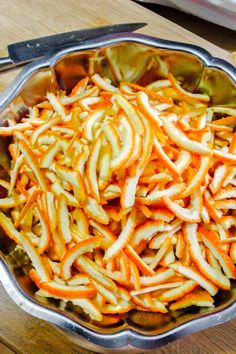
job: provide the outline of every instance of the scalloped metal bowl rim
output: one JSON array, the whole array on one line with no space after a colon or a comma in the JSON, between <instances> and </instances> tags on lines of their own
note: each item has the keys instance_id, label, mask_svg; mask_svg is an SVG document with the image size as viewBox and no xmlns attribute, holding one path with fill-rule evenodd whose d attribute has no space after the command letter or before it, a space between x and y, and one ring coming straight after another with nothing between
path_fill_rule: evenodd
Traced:
<instances>
[{"instance_id":1,"label":"scalloped metal bowl rim","mask_svg":"<svg viewBox=\"0 0 236 354\"><path fill-rule=\"evenodd\" d=\"M114 348L121 349L130 345L135 348L144 349L154 349L166 344L174 340L184 336L212 326L220 324L232 319L236 316L236 301L219 311L211 313L207 313L198 318L187 321L170 330L158 335L144 335L130 329L124 329L118 332L110 334L98 333L77 323L66 316L43 306L32 300L26 295L17 283L6 262L0 254L0 278L5 289L12 300L24 310L34 316L55 324L63 328L68 329L80 335L99 348ZM86 42L63 50L52 56L48 56L25 66L15 79L0 96L0 112L15 98L29 78L40 69L51 68L63 57L74 52L94 49L125 42L132 42L162 49L187 52L196 56L203 61L204 66L217 68L227 73L232 80L236 83L236 69L229 63L222 59L214 57L204 49L194 45L166 40L139 34L121 33L123 34L110 35Z\"/></svg>"}]
</instances>

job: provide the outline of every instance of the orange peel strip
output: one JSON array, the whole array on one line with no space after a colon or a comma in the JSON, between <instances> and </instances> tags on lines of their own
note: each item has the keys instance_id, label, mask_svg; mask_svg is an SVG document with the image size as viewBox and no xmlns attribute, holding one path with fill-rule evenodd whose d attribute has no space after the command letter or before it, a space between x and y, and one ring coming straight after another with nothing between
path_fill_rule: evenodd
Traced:
<instances>
[{"instance_id":1,"label":"orange peel strip","mask_svg":"<svg viewBox=\"0 0 236 354\"><path fill-rule=\"evenodd\" d=\"M44 133L44 132L48 130L53 126L59 123L60 123L61 119L60 117L56 117L52 119L51 119L47 122L37 128L34 132L31 137L31 143L33 146L36 142L39 136Z\"/></svg>"},{"instance_id":2,"label":"orange peel strip","mask_svg":"<svg viewBox=\"0 0 236 354\"><path fill-rule=\"evenodd\" d=\"M91 277L102 285L109 290L114 291L116 291L117 288L115 283L106 275L102 274L100 270L104 268L98 266L95 262L91 261L88 257L82 255L77 258L75 262L83 271L86 274L90 277Z\"/></svg>"},{"instance_id":3,"label":"orange peel strip","mask_svg":"<svg viewBox=\"0 0 236 354\"><path fill-rule=\"evenodd\" d=\"M91 150L90 155L87 162L87 171L86 169L87 175L87 180L89 184L92 195L92 197L96 199L98 203L100 201L99 190L98 186L97 173L97 167L99 154L101 146L101 139L99 136L99 138L95 140L93 145L92 146Z\"/></svg>"},{"instance_id":4,"label":"orange peel strip","mask_svg":"<svg viewBox=\"0 0 236 354\"><path fill-rule=\"evenodd\" d=\"M164 130L170 139L179 147L191 152L203 155L212 155L212 150L206 146L194 140L189 139L175 124L168 119L163 117L162 121Z\"/></svg>"},{"instance_id":5,"label":"orange peel strip","mask_svg":"<svg viewBox=\"0 0 236 354\"><path fill-rule=\"evenodd\" d=\"M113 305L117 305L118 301L114 294L110 291L97 282L93 279L91 279L91 282L94 287L97 291L97 292L101 294L104 299L109 303Z\"/></svg>"},{"instance_id":6,"label":"orange peel strip","mask_svg":"<svg viewBox=\"0 0 236 354\"><path fill-rule=\"evenodd\" d=\"M137 132L140 135L144 133L144 129L142 121L137 112L135 108L130 104L128 100L126 100L123 96L119 94L115 94L114 97L115 102L121 107L129 118L133 126L133 127Z\"/></svg>"},{"instance_id":7,"label":"orange peel strip","mask_svg":"<svg viewBox=\"0 0 236 354\"><path fill-rule=\"evenodd\" d=\"M87 203L84 208L87 215L91 218L105 225L107 225L109 222L109 218L102 206L100 204L99 205L95 199L88 197L87 199Z\"/></svg>"},{"instance_id":8,"label":"orange peel strip","mask_svg":"<svg viewBox=\"0 0 236 354\"><path fill-rule=\"evenodd\" d=\"M131 245L135 248L143 241L145 241L149 242L154 235L158 232L164 231L163 230L164 222L161 220L151 220L144 223L142 224L136 228L131 241Z\"/></svg>"},{"instance_id":9,"label":"orange peel strip","mask_svg":"<svg viewBox=\"0 0 236 354\"><path fill-rule=\"evenodd\" d=\"M17 220L15 221L14 225L17 229L18 226L22 221L29 210L32 206L33 204L36 200L39 194L41 193L40 190L34 190L30 196L26 203L22 209L19 215Z\"/></svg>"},{"instance_id":10,"label":"orange peel strip","mask_svg":"<svg viewBox=\"0 0 236 354\"><path fill-rule=\"evenodd\" d=\"M200 217L200 213L197 211L193 209L183 208L176 203L172 201L171 200L169 197L163 197L163 200L165 204L172 213L177 217L182 220L190 223L199 222L200 222L201 218Z\"/></svg>"},{"instance_id":11,"label":"orange peel strip","mask_svg":"<svg viewBox=\"0 0 236 354\"><path fill-rule=\"evenodd\" d=\"M171 279L175 274L174 270L170 269L166 269L156 272L156 274L152 276L141 276L140 279L140 283L141 287L146 287L158 285L164 283L165 283Z\"/></svg>"},{"instance_id":12,"label":"orange peel strip","mask_svg":"<svg viewBox=\"0 0 236 354\"><path fill-rule=\"evenodd\" d=\"M55 172L63 179L72 185L74 193L75 198L78 200L81 205L85 205L87 198L87 196L85 188L84 183L80 174L78 171L72 171L68 168L61 166L56 165L55 168Z\"/></svg>"},{"instance_id":13,"label":"orange peel strip","mask_svg":"<svg viewBox=\"0 0 236 354\"><path fill-rule=\"evenodd\" d=\"M99 190L104 190L107 186L111 178L112 173L111 168L111 148L109 144L106 144L101 146L100 152L98 160L98 167L99 171L98 182L98 186Z\"/></svg>"},{"instance_id":14,"label":"orange peel strip","mask_svg":"<svg viewBox=\"0 0 236 354\"><path fill-rule=\"evenodd\" d=\"M61 277L66 280L70 278L71 278L71 272L70 268L77 257L85 253L92 251L92 250L100 245L100 239L97 237L90 237L90 238L83 240L79 242L67 252L61 262Z\"/></svg>"},{"instance_id":15,"label":"orange peel strip","mask_svg":"<svg viewBox=\"0 0 236 354\"><path fill-rule=\"evenodd\" d=\"M185 184L183 183L179 184L175 184L170 187L166 189L161 190L153 191L144 198L139 198L140 202L149 205L155 204L159 201L164 197L168 197L172 198L177 196L181 194L181 193L185 188Z\"/></svg>"},{"instance_id":16,"label":"orange peel strip","mask_svg":"<svg viewBox=\"0 0 236 354\"><path fill-rule=\"evenodd\" d=\"M171 283L167 283L158 285L151 287L147 287L143 289L141 289L137 291L131 291L131 296L136 296L138 295L147 293L158 290L167 289L176 288L182 285L184 283L182 282L173 282Z\"/></svg>"},{"instance_id":17,"label":"orange peel strip","mask_svg":"<svg viewBox=\"0 0 236 354\"><path fill-rule=\"evenodd\" d=\"M50 147L42 157L41 159L40 166L42 168L49 168L52 163L55 156L60 149L60 143L56 140Z\"/></svg>"},{"instance_id":18,"label":"orange peel strip","mask_svg":"<svg viewBox=\"0 0 236 354\"><path fill-rule=\"evenodd\" d=\"M120 300L117 305L114 305L108 304L104 306L103 305L102 312L104 314L115 314L119 313L120 314L125 313L131 310L132 308L132 306L130 304L123 300Z\"/></svg>"},{"instance_id":19,"label":"orange peel strip","mask_svg":"<svg viewBox=\"0 0 236 354\"><path fill-rule=\"evenodd\" d=\"M100 109L90 113L85 119L82 124L84 137L89 141L93 141L94 139L94 125L102 119L105 114L105 110L104 109Z\"/></svg>"},{"instance_id":20,"label":"orange peel strip","mask_svg":"<svg viewBox=\"0 0 236 354\"><path fill-rule=\"evenodd\" d=\"M74 96L78 95L85 90L89 81L89 77L84 77L86 78L81 79L74 87L71 92L69 96Z\"/></svg>"},{"instance_id":21,"label":"orange peel strip","mask_svg":"<svg viewBox=\"0 0 236 354\"><path fill-rule=\"evenodd\" d=\"M121 141L120 136L116 128L113 123L109 121L109 122L104 123L102 128L105 134L106 138L111 145L112 153L112 157L114 158L119 155L121 147Z\"/></svg>"},{"instance_id":22,"label":"orange peel strip","mask_svg":"<svg viewBox=\"0 0 236 354\"><path fill-rule=\"evenodd\" d=\"M164 103L171 104L173 104L172 100L166 97L159 94L151 89L149 85L149 87L144 87L133 83L127 82L125 82L126 85L139 91L140 94L140 92L144 93L154 99L156 99Z\"/></svg>"},{"instance_id":23,"label":"orange peel strip","mask_svg":"<svg viewBox=\"0 0 236 354\"><path fill-rule=\"evenodd\" d=\"M136 188L140 177L143 171L137 168L136 171L135 175L127 177L124 183L121 194L120 201L121 205L123 209L129 208L133 206L135 202L135 198Z\"/></svg>"},{"instance_id":24,"label":"orange peel strip","mask_svg":"<svg viewBox=\"0 0 236 354\"><path fill-rule=\"evenodd\" d=\"M217 193L214 195L214 199L217 200L219 200L231 198L236 198L236 187L229 187L231 186L227 187L221 190Z\"/></svg>"},{"instance_id":25,"label":"orange peel strip","mask_svg":"<svg viewBox=\"0 0 236 354\"><path fill-rule=\"evenodd\" d=\"M202 156L200 161L200 165L199 168L197 172L191 181L187 186L185 191L181 194L182 199L183 198L190 195L196 190L198 189L203 182L206 176L211 165L212 159L211 157L207 156Z\"/></svg>"},{"instance_id":26,"label":"orange peel strip","mask_svg":"<svg viewBox=\"0 0 236 354\"><path fill-rule=\"evenodd\" d=\"M60 101L57 96L53 93L47 93L47 98L49 102L57 114L63 118L65 118L66 114L65 108Z\"/></svg>"},{"instance_id":27,"label":"orange peel strip","mask_svg":"<svg viewBox=\"0 0 236 354\"><path fill-rule=\"evenodd\" d=\"M130 245L127 245L124 251L129 258L137 267L144 275L150 276L155 275L155 272L144 262Z\"/></svg>"},{"instance_id":28,"label":"orange peel strip","mask_svg":"<svg viewBox=\"0 0 236 354\"><path fill-rule=\"evenodd\" d=\"M175 78L170 72L168 75L169 82L170 81L172 85L172 86L176 91L179 94L184 97L188 97L196 99L203 101L207 101L207 103L210 99L210 97L208 95L204 94L194 94L183 89Z\"/></svg>"},{"instance_id":29,"label":"orange peel strip","mask_svg":"<svg viewBox=\"0 0 236 354\"><path fill-rule=\"evenodd\" d=\"M169 265L170 268L183 275L188 278L193 280L198 283L201 287L207 290L209 294L211 294L213 297L217 292L218 290L216 286L207 279L201 274L195 270L187 266L185 266L179 263L174 263Z\"/></svg>"},{"instance_id":30,"label":"orange peel strip","mask_svg":"<svg viewBox=\"0 0 236 354\"><path fill-rule=\"evenodd\" d=\"M192 258L201 272L205 276L215 284L219 287L226 290L230 288L230 281L218 270L213 268L207 263L203 257L200 246L198 242L197 235L197 224L186 224L184 230L185 239L189 247L190 252Z\"/></svg>"},{"instance_id":31,"label":"orange peel strip","mask_svg":"<svg viewBox=\"0 0 236 354\"><path fill-rule=\"evenodd\" d=\"M214 156L217 160L225 162L225 163L236 164L236 154L230 153L231 152L227 152L220 150L218 150L214 149L213 152L214 152Z\"/></svg>"},{"instance_id":32,"label":"orange peel strip","mask_svg":"<svg viewBox=\"0 0 236 354\"><path fill-rule=\"evenodd\" d=\"M230 141L229 153L235 154L236 152L236 134L234 131L234 134L233 134L231 142ZM234 117L235 119L236 121L236 117Z\"/></svg>"},{"instance_id":33,"label":"orange peel strip","mask_svg":"<svg viewBox=\"0 0 236 354\"><path fill-rule=\"evenodd\" d=\"M49 227L47 221L45 217L45 213L42 212L39 207L36 207L35 210L34 210L40 222L41 226L41 232L42 232L39 243L38 248L38 252L41 254L45 252L48 249L50 240L51 240Z\"/></svg>"},{"instance_id":34,"label":"orange peel strip","mask_svg":"<svg viewBox=\"0 0 236 354\"><path fill-rule=\"evenodd\" d=\"M125 225L117 240L106 250L104 257L104 261L107 262L112 259L119 254L124 247L128 244L133 234L136 225L137 219L137 212L134 208L129 216Z\"/></svg>"},{"instance_id":35,"label":"orange peel strip","mask_svg":"<svg viewBox=\"0 0 236 354\"><path fill-rule=\"evenodd\" d=\"M5 209L14 207L19 206L25 203L26 199L26 196L22 194L20 196L19 194L11 197L1 198L0 199L0 208L5 208Z\"/></svg>"},{"instance_id":36,"label":"orange peel strip","mask_svg":"<svg viewBox=\"0 0 236 354\"><path fill-rule=\"evenodd\" d=\"M43 191L46 192L48 189L47 182L43 173L39 166L38 161L37 163L37 158L29 146L24 140L20 140L19 143L19 148L24 156L25 158L25 160L34 173Z\"/></svg>"},{"instance_id":37,"label":"orange peel strip","mask_svg":"<svg viewBox=\"0 0 236 354\"><path fill-rule=\"evenodd\" d=\"M170 237L167 237L162 244L160 248L157 252L155 256L154 256L150 265L151 270L156 268L158 264L167 253L170 248L172 241Z\"/></svg>"},{"instance_id":38,"label":"orange peel strip","mask_svg":"<svg viewBox=\"0 0 236 354\"><path fill-rule=\"evenodd\" d=\"M222 268L227 277L235 279L236 275L236 268L231 259L225 252L222 247L220 243L219 239L217 235L214 231L207 230L206 228L201 226L199 229L202 239L206 246L210 249L213 254L217 259L221 265Z\"/></svg>"},{"instance_id":39,"label":"orange peel strip","mask_svg":"<svg viewBox=\"0 0 236 354\"><path fill-rule=\"evenodd\" d=\"M201 291L201 292L189 294L185 295L182 299L175 302L170 305L170 310L174 311L191 306L193 305L201 307L214 307L214 301L207 291Z\"/></svg>"},{"instance_id":40,"label":"orange peel strip","mask_svg":"<svg viewBox=\"0 0 236 354\"><path fill-rule=\"evenodd\" d=\"M226 165L224 165L220 164L222 165L217 166L214 172L214 176L209 186L210 189L213 194L218 192L218 191L221 187L226 179L229 172L229 167Z\"/></svg>"},{"instance_id":41,"label":"orange peel strip","mask_svg":"<svg viewBox=\"0 0 236 354\"><path fill-rule=\"evenodd\" d=\"M61 298L73 300L73 299L86 298L94 297L96 295L96 291L94 288L90 288L85 286L71 286L67 285L59 284L53 281L47 282L42 281L34 270L31 270L29 273L30 276L39 289L41 289L54 296L61 297Z\"/></svg>"},{"instance_id":42,"label":"orange peel strip","mask_svg":"<svg viewBox=\"0 0 236 354\"><path fill-rule=\"evenodd\" d=\"M69 215L68 210L66 197L62 194L61 193L58 202L57 215L58 225L58 229L61 236L63 240L67 243L71 241L72 239L72 237L70 227Z\"/></svg>"},{"instance_id":43,"label":"orange peel strip","mask_svg":"<svg viewBox=\"0 0 236 354\"><path fill-rule=\"evenodd\" d=\"M160 119L159 118L159 113L158 111L153 109L149 103L147 94L144 92L141 91L136 94L136 96L137 102L142 112L149 120L157 125L157 127L160 127L162 124Z\"/></svg>"},{"instance_id":44,"label":"orange peel strip","mask_svg":"<svg viewBox=\"0 0 236 354\"><path fill-rule=\"evenodd\" d=\"M165 153L156 137L154 140L154 144L155 150L158 156L165 165L166 167L170 172L172 174L180 180L180 173L177 167L176 166Z\"/></svg>"},{"instance_id":45,"label":"orange peel strip","mask_svg":"<svg viewBox=\"0 0 236 354\"><path fill-rule=\"evenodd\" d=\"M135 132L133 127L126 115L121 115L120 118L120 123L124 132L122 135L123 137L122 143L122 147L118 155L112 159L111 164L111 168L114 170L121 168L131 157L134 149L135 141Z\"/></svg>"},{"instance_id":46,"label":"orange peel strip","mask_svg":"<svg viewBox=\"0 0 236 354\"><path fill-rule=\"evenodd\" d=\"M91 78L91 79L94 83L96 85L101 89L107 92L111 92L113 93L118 91L117 87L114 86L109 83L105 80L98 74L94 74Z\"/></svg>"},{"instance_id":47,"label":"orange peel strip","mask_svg":"<svg viewBox=\"0 0 236 354\"><path fill-rule=\"evenodd\" d=\"M161 294L160 299L163 302L169 302L178 300L194 290L198 285L195 281L191 280L187 280L181 285L173 289L165 291L165 292Z\"/></svg>"}]
</instances>

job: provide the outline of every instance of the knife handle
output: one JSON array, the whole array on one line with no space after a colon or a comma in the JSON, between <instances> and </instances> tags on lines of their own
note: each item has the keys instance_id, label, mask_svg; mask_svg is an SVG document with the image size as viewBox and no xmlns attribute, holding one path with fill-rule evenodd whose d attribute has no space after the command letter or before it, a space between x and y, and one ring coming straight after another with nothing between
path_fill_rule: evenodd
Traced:
<instances>
[{"instance_id":1,"label":"knife handle","mask_svg":"<svg viewBox=\"0 0 236 354\"><path fill-rule=\"evenodd\" d=\"M2 71L13 68L14 66L15 68L15 65L10 58L11 57L3 57L5 58L0 58L0 71Z\"/></svg>"}]
</instances>

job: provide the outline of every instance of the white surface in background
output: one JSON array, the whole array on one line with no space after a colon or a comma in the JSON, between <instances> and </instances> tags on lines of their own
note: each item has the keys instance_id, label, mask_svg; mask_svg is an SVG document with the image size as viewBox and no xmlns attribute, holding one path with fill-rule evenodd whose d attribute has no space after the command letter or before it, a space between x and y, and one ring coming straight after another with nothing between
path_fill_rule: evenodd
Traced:
<instances>
[{"instance_id":1,"label":"white surface in background","mask_svg":"<svg viewBox=\"0 0 236 354\"><path fill-rule=\"evenodd\" d=\"M179 9L180 10L197 16L206 20L234 30L236 31L236 0L140 0L143 2L150 2Z\"/></svg>"}]
</instances>

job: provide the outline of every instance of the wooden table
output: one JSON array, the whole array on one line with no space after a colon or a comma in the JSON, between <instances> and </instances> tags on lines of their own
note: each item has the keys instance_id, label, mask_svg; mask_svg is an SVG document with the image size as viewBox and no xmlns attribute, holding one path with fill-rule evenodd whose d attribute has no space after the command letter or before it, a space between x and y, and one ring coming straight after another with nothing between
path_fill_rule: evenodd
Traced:
<instances>
[{"instance_id":1,"label":"wooden table","mask_svg":"<svg viewBox=\"0 0 236 354\"><path fill-rule=\"evenodd\" d=\"M222 39L222 44L226 51L186 30L162 17L128 0L49 0L9 0L0 2L0 22L1 46L0 55L3 56L7 54L4 48L9 43L46 35L88 27L105 25L113 23L145 21L149 24L139 32L167 39L186 42L199 45L205 48L214 55L231 61L231 55L229 50L234 50L235 36ZM0 285L0 354L16 353L39 354L84 354L90 352L80 349L70 340L69 336L54 326L31 316L25 313L10 300ZM206 330L179 340L157 351L158 354L199 354L205 354L236 353L236 319L220 326ZM214 30L214 26L205 22L198 27L199 20L194 17L176 14L171 10L158 7L152 8L182 25L208 38L210 32L212 41L219 44L220 33L230 33L220 27ZM0 90L6 87L20 69L1 74Z\"/></svg>"}]
</instances>

